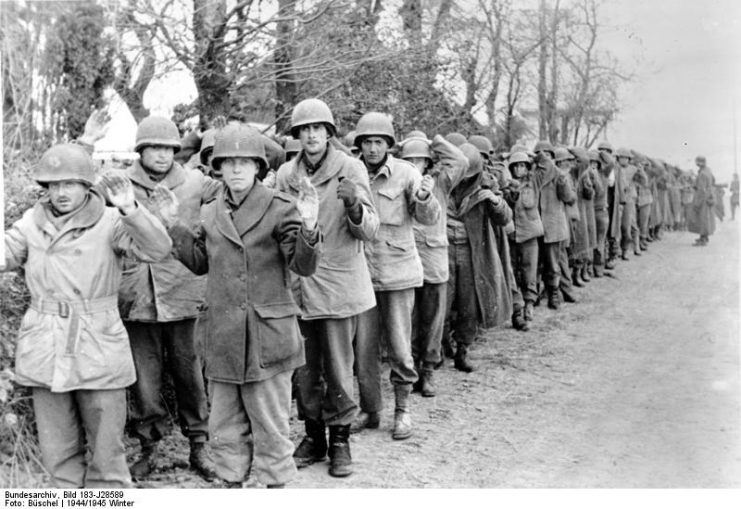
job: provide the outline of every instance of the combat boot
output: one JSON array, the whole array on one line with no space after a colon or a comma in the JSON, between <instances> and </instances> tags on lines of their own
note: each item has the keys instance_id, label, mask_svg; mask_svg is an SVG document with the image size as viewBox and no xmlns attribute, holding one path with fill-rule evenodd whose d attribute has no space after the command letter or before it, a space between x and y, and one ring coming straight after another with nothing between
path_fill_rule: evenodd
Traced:
<instances>
[{"instance_id":1,"label":"combat boot","mask_svg":"<svg viewBox=\"0 0 741 509\"><path fill-rule=\"evenodd\" d=\"M563 298L563 302L570 303L577 303L577 300L575 296L572 292L573 291L562 288L559 290L561 291L561 295Z\"/></svg>"},{"instance_id":2,"label":"combat boot","mask_svg":"<svg viewBox=\"0 0 741 509\"><path fill-rule=\"evenodd\" d=\"M293 457L297 468L304 468L316 462L323 461L326 457L328 447L327 442L325 426L323 422L309 419L305 419L305 426L306 435L294 452Z\"/></svg>"},{"instance_id":3,"label":"combat boot","mask_svg":"<svg viewBox=\"0 0 741 509\"><path fill-rule=\"evenodd\" d=\"M525 301L524 314L524 319L528 321L532 321L533 319L533 303L530 301Z\"/></svg>"},{"instance_id":4,"label":"combat boot","mask_svg":"<svg viewBox=\"0 0 741 509\"><path fill-rule=\"evenodd\" d=\"M344 425L332 426L329 426L329 450L328 454L330 459L329 475L335 477L347 477L353 473L351 456L349 443L350 425Z\"/></svg>"},{"instance_id":5,"label":"combat boot","mask_svg":"<svg viewBox=\"0 0 741 509\"><path fill-rule=\"evenodd\" d=\"M362 431L365 429L377 429L380 425L380 414L377 412L370 412L366 413L361 411L356 418L352 424L350 429L351 433L357 433Z\"/></svg>"},{"instance_id":6,"label":"combat boot","mask_svg":"<svg viewBox=\"0 0 741 509\"><path fill-rule=\"evenodd\" d=\"M407 384L399 384L394 386L395 398L395 403L394 426L392 436L393 440L402 440L407 439L412 436L413 432L411 418L409 410L409 396L411 387Z\"/></svg>"},{"instance_id":7,"label":"combat boot","mask_svg":"<svg viewBox=\"0 0 741 509\"><path fill-rule=\"evenodd\" d=\"M423 397L435 397L435 388L433 382L433 377L434 369L430 366L425 366L422 371L421 376L422 384L421 389L421 393Z\"/></svg>"},{"instance_id":8,"label":"combat boot","mask_svg":"<svg viewBox=\"0 0 741 509\"><path fill-rule=\"evenodd\" d=\"M158 442L155 441L141 440L141 457L130 467L130 473L133 480L137 481L146 478L154 469L155 458L157 453L157 446Z\"/></svg>"},{"instance_id":9,"label":"combat boot","mask_svg":"<svg viewBox=\"0 0 741 509\"><path fill-rule=\"evenodd\" d=\"M582 281L580 276L581 270L579 266L574 266L572 269L572 284L577 287L584 287L584 285Z\"/></svg>"},{"instance_id":10,"label":"combat boot","mask_svg":"<svg viewBox=\"0 0 741 509\"><path fill-rule=\"evenodd\" d=\"M604 276L604 269L602 265L600 264L594 264L593 267L593 277L595 278L599 278Z\"/></svg>"},{"instance_id":11,"label":"combat boot","mask_svg":"<svg viewBox=\"0 0 741 509\"><path fill-rule=\"evenodd\" d=\"M591 264L585 262L581 269L581 277L582 281L586 283L591 281L591 278L589 274Z\"/></svg>"},{"instance_id":12,"label":"combat boot","mask_svg":"<svg viewBox=\"0 0 741 509\"><path fill-rule=\"evenodd\" d=\"M525 331L529 330L529 325L527 321L524 316L523 309L522 307L515 307L513 311L512 318L512 325L515 330Z\"/></svg>"},{"instance_id":13,"label":"combat boot","mask_svg":"<svg viewBox=\"0 0 741 509\"><path fill-rule=\"evenodd\" d=\"M189 460L190 468L193 470L206 481L211 482L216 478L216 474L213 463L207 453L205 446L205 442L199 441L190 441L190 451Z\"/></svg>"},{"instance_id":14,"label":"combat boot","mask_svg":"<svg viewBox=\"0 0 741 509\"><path fill-rule=\"evenodd\" d=\"M475 370L475 368L468 358L468 346L464 344L459 344L455 355L454 362L454 366L457 370L469 373Z\"/></svg>"},{"instance_id":15,"label":"combat boot","mask_svg":"<svg viewBox=\"0 0 741 509\"><path fill-rule=\"evenodd\" d=\"M560 307L560 290L558 286L554 287L548 287L548 307L551 309L558 310Z\"/></svg>"},{"instance_id":16,"label":"combat boot","mask_svg":"<svg viewBox=\"0 0 741 509\"><path fill-rule=\"evenodd\" d=\"M614 257L609 257L606 261L604 268L607 270L612 270L616 267L616 262Z\"/></svg>"}]
</instances>

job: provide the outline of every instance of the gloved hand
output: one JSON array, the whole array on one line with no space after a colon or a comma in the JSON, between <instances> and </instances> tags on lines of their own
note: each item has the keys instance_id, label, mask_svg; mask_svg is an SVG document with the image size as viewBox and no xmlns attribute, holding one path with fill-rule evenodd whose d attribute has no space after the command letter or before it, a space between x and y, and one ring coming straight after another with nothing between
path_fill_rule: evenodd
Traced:
<instances>
[{"instance_id":1,"label":"gloved hand","mask_svg":"<svg viewBox=\"0 0 741 509\"><path fill-rule=\"evenodd\" d=\"M340 181L337 190L337 197L343 201L346 208L352 208L359 202L357 185L349 179L340 176Z\"/></svg>"}]
</instances>

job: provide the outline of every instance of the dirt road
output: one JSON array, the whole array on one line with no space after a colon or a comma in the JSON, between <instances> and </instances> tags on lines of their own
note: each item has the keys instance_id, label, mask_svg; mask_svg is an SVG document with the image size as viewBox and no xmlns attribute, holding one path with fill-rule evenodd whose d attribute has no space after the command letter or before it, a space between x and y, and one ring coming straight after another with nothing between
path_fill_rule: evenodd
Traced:
<instances>
[{"instance_id":1,"label":"dirt road","mask_svg":"<svg viewBox=\"0 0 741 509\"><path fill-rule=\"evenodd\" d=\"M542 306L536 308L534 328L526 334L508 328L489 331L474 347L472 357L480 369L468 375L454 371L450 362L436 373L439 396L429 399L413 396L413 415L417 433L408 441L392 442L392 390L386 381L386 409L380 430L368 430L351 438L356 474L341 481L328 476L326 462L301 470L291 488L323 487L560 488L700 488L741 487L741 388L739 370L739 274L738 223L721 222L708 248L691 247L693 235L679 232L665 234L664 241L651 243L648 253L617 266L617 279L599 279L580 290L581 302L554 312ZM177 431L168 440L173 454L161 460L162 468L144 487L209 487L184 468L188 448ZM293 420L293 437L297 443L302 431L301 423Z\"/></svg>"}]
</instances>

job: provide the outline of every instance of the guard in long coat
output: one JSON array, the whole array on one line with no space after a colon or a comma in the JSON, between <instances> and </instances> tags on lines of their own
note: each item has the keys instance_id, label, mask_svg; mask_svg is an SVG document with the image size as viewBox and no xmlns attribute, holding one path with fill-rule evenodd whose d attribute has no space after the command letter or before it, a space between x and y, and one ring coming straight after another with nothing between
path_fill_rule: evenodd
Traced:
<instances>
[{"instance_id":1,"label":"guard in long coat","mask_svg":"<svg viewBox=\"0 0 741 509\"><path fill-rule=\"evenodd\" d=\"M694 195L690 218L688 218L688 230L693 233L699 234L699 238L694 243L695 246L706 246L709 240L709 236L713 234L715 230L715 215L714 211L715 199L714 187L715 179L710 169L706 164L706 160L704 156L697 156L695 162L698 167L698 174L695 181L694 191Z\"/></svg>"},{"instance_id":2,"label":"guard in long coat","mask_svg":"<svg viewBox=\"0 0 741 509\"><path fill-rule=\"evenodd\" d=\"M206 342L206 375L210 382L212 401L209 423L216 473L227 483L241 485L250 470L260 482L270 487L282 486L294 477L296 469L292 455L294 450L289 434L292 371L304 364L304 348L297 321L300 310L293 299L288 271L307 277L315 271L322 244L318 225L318 199L316 191L306 179L302 184L298 199L262 186L256 175L265 171L268 164L262 142L251 130L239 125L230 125L217 132L211 165L220 170L227 188L212 201L202 207L200 228L195 232L188 224L176 223L169 228L178 259L196 274L208 274L207 295L210 326ZM158 193L173 193L159 186Z\"/></svg>"},{"instance_id":3,"label":"guard in long coat","mask_svg":"<svg viewBox=\"0 0 741 509\"><path fill-rule=\"evenodd\" d=\"M34 178L47 190L47 194L5 233L5 259L0 261L0 271L24 266L26 282L31 295L31 305L24 316L17 340L15 370L17 383L31 388L42 461L56 488L129 488L131 484L123 440L126 417L126 387L135 382L135 371L128 337L117 308L124 256L155 262L169 255L171 244L161 223L136 201L131 183L121 175L104 176L100 187L114 207L107 207L103 196L93 187L95 172L92 159L79 144L55 145L45 152L35 170Z\"/></svg>"}]
</instances>

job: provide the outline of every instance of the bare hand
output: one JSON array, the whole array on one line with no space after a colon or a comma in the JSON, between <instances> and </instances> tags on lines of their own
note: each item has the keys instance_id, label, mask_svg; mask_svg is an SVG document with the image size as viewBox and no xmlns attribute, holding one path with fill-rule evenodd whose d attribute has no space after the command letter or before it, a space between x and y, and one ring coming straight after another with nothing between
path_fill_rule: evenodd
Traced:
<instances>
[{"instance_id":1,"label":"bare hand","mask_svg":"<svg viewBox=\"0 0 741 509\"><path fill-rule=\"evenodd\" d=\"M418 200L425 200L430 194L434 187L435 183L430 175L425 175L423 178L419 188L416 193Z\"/></svg>"},{"instance_id":2,"label":"bare hand","mask_svg":"<svg viewBox=\"0 0 741 509\"><path fill-rule=\"evenodd\" d=\"M177 221L178 215L179 201L173 192L163 184L159 184L154 188L151 199L155 206L155 214L162 222L166 227L170 227Z\"/></svg>"},{"instance_id":3,"label":"bare hand","mask_svg":"<svg viewBox=\"0 0 741 509\"><path fill-rule=\"evenodd\" d=\"M342 199L346 208L351 208L358 202L358 193L356 184L347 178L342 177L337 188L337 195L339 199Z\"/></svg>"},{"instance_id":4,"label":"bare hand","mask_svg":"<svg viewBox=\"0 0 741 509\"><path fill-rule=\"evenodd\" d=\"M262 185L266 187L271 189L275 188L276 184L276 172L272 170L270 170L262 181Z\"/></svg>"},{"instance_id":5,"label":"bare hand","mask_svg":"<svg viewBox=\"0 0 741 509\"><path fill-rule=\"evenodd\" d=\"M299 194L296 203L296 208L302 220L304 226L307 230L312 231L316 228L318 219L319 203L318 193L311 183L308 177L303 177L299 183Z\"/></svg>"},{"instance_id":6,"label":"bare hand","mask_svg":"<svg viewBox=\"0 0 741 509\"><path fill-rule=\"evenodd\" d=\"M108 199L112 205L118 208L123 215L130 215L136 208L136 202L133 187L129 179L122 174L117 174L113 172L109 172L101 178L101 185L106 192Z\"/></svg>"},{"instance_id":7,"label":"bare hand","mask_svg":"<svg viewBox=\"0 0 741 509\"><path fill-rule=\"evenodd\" d=\"M105 108L93 111L93 112L86 122L83 135L79 140L84 143L93 144L100 139L103 138L107 130L111 117Z\"/></svg>"}]
</instances>

